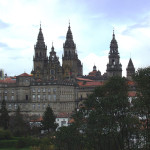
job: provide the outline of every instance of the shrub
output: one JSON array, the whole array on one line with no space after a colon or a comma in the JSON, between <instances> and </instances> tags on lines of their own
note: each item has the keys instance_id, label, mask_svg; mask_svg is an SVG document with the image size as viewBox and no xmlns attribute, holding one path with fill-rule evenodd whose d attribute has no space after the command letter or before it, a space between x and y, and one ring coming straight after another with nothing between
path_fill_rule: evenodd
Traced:
<instances>
[{"instance_id":1,"label":"shrub","mask_svg":"<svg viewBox=\"0 0 150 150\"><path fill-rule=\"evenodd\" d=\"M0 129L0 140L7 140L12 139L12 135L10 131L8 130L6 130Z\"/></svg>"},{"instance_id":2,"label":"shrub","mask_svg":"<svg viewBox=\"0 0 150 150\"><path fill-rule=\"evenodd\" d=\"M17 140L0 140L0 148L5 148L16 147L18 142Z\"/></svg>"},{"instance_id":3,"label":"shrub","mask_svg":"<svg viewBox=\"0 0 150 150\"><path fill-rule=\"evenodd\" d=\"M40 144L40 140L36 138L28 137L22 137L18 139L17 148L22 148L32 146L38 146Z\"/></svg>"}]
</instances>

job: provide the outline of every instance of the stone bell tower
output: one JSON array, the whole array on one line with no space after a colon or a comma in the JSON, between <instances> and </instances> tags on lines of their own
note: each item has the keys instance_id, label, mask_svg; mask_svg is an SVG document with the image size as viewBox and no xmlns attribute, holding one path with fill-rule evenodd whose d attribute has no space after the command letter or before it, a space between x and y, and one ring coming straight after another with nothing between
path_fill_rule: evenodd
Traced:
<instances>
[{"instance_id":1,"label":"stone bell tower","mask_svg":"<svg viewBox=\"0 0 150 150\"><path fill-rule=\"evenodd\" d=\"M72 34L70 24L69 22L68 32L67 30L66 40L64 44L63 45L64 51L64 55L63 53L62 59L63 77L65 79L73 79L77 77L78 76L82 76L82 74L83 74L81 61L78 59L78 55L76 49L76 44L74 43Z\"/></svg>"},{"instance_id":2,"label":"stone bell tower","mask_svg":"<svg viewBox=\"0 0 150 150\"><path fill-rule=\"evenodd\" d=\"M114 30L113 32L113 37L110 44L109 60L109 64L108 62L107 67L106 73L107 71L107 77L118 76L122 77L122 66L120 62L120 58L118 50L118 45L116 40L115 37Z\"/></svg>"},{"instance_id":3,"label":"stone bell tower","mask_svg":"<svg viewBox=\"0 0 150 150\"><path fill-rule=\"evenodd\" d=\"M132 75L136 74L135 73L135 69L131 58L130 59L128 65L126 69L127 77L128 80L132 80Z\"/></svg>"},{"instance_id":4,"label":"stone bell tower","mask_svg":"<svg viewBox=\"0 0 150 150\"><path fill-rule=\"evenodd\" d=\"M33 69L31 73L32 73L34 78L36 79L40 79L45 80L47 79L47 66L48 62L47 51L47 46L45 44L43 35L41 27L41 24L40 27L39 32L36 44L34 47L34 52L33 63L33 67L34 65Z\"/></svg>"}]
</instances>

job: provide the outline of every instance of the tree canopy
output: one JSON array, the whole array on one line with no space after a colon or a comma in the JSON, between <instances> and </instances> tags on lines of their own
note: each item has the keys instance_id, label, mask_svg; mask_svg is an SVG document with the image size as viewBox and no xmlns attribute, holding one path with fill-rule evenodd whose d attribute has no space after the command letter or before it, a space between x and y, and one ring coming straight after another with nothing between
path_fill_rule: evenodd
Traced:
<instances>
[{"instance_id":1,"label":"tree canopy","mask_svg":"<svg viewBox=\"0 0 150 150\"><path fill-rule=\"evenodd\" d=\"M42 129L49 131L47 132L54 131L55 131L56 127L57 129L57 124L55 122L56 117L55 116L53 112L53 111L50 106L48 106L45 111L43 115L43 119L41 123L42 123Z\"/></svg>"},{"instance_id":2,"label":"tree canopy","mask_svg":"<svg viewBox=\"0 0 150 150\"><path fill-rule=\"evenodd\" d=\"M144 137L144 142L145 140L146 146L145 144L146 149L150 149L150 67L146 67L148 68L141 68L137 70L137 71L133 77L133 79L136 84L136 89L137 93L136 97L133 102L134 108L135 106L135 111L136 115L140 117L141 118L140 120L142 123L141 129L139 131L139 135L140 133L141 137Z\"/></svg>"},{"instance_id":3,"label":"tree canopy","mask_svg":"<svg viewBox=\"0 0 150 150\"><path fill-rule=\"evenodd\" d=\"M4 99L1 104L0 115L0 126L4 129L8 129L9 125L9 115L6 107L6 103Z\"/></svg>"},{"instance_id":4,"label":"tree canopy","mask_svg":"<svg viewBox=\"0 0 150 150\"><path fill-rule=\"evenodd\" d=\"M128 96L128 88L127 81L125 78L117 77L118 76L110 78L103 86L102 86L95 89L93 93L88 98L84 103L84 107L83 107L73 115L75 122L72 124L76 125L77 129L83 134L85 139L84 141L86 141L87 149L92 149L96 150L103 149L109 150L116 149L120 150L125 148L126 146L130 149L132 148L131 141L132 136L136 133L136 125L138 120L136 116L133 116L131 111L131 107Z\"/></svg>"}]
</instances>

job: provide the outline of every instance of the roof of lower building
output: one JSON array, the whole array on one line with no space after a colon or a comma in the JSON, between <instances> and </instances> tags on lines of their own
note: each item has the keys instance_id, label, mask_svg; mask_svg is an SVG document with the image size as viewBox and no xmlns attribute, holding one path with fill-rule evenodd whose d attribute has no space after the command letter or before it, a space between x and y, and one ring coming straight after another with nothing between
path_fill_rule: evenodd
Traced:
<instances>
[{"instance_id":1,"label":"roof of lower building","mask_svg":"<svg viewBox=\"0 0 150 150\"><path fill-rule=\"evenodd\" d=\"M16 80L13 78L6 78L2 80L0 80L0 83L16 83Z\"/></svg>"},{"instance_id":2,"label":"roof of lower building","mask_svg":"<svg viewBox=\"0 0 150 150\"><path fill-rule=\"evenodd\" d=\"M27 76L32 76L32 75L25 73L23 73L17 76L24 76L22 77Z\"/></svg>"}]
</instances>

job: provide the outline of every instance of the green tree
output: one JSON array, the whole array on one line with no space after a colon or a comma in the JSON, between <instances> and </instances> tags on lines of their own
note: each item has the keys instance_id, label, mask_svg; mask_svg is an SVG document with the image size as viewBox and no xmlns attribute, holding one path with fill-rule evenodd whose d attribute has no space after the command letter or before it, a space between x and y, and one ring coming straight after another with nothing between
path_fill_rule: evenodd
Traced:
<instances>
[{"instance_id":1,"label":"green tree","mask_svg":"<svg viewBox=\"0 0 150 150\"><path fill-rule=\"evenodd\" d=\"M81 128L82 130L84 126L84 129L83 131L85 135L87 143L87 148L97 150L101 149L108 150L115 149L119 150L127 148L129 149L131 148L131 144L130 138L134 135L136 131L136 127L137 119L136 117L132 115L131 108L128 97L128 87L127 82L125 78L117 77L112 77L106 82L104 86L99 87L95 89L94 94L90 95L87 101L85 101L85 106L81 111L80 109L78 113L83 113L83 119L82 117L83 123Z\"/></svg>"},{"instance_id":2,"label":"green tree","mask_svg":"<svg viewBox=\"0 0 150 150\"><path fill-rule=\"evenodd\" d=\"M3 129L7 130L5 129L8 129L9 125L9 115L6 107L6 103L5 100L3 100L1 105L0 114L0 125Z\"/></svg>"},{"instance_id":3,"label":"green tree","mask_svg":"<svg viewBox=\"0 0 150 150\"><path fill-rule=\"evenodd\" d=\"M75 125L68 125L70 126L65 127L67 126L64 126L58 129L58 131L56 133L55 145L56 145L58 150L83 150L84 148L84 143L83 139L84 140L82 135L79 131L78 133L78 130Z\"/></svg>"},{"instance_id":4,"label":"green tree","mask_svg":"<svg viewBox=\"0 0 150 150\"><path fill-rule=\"evenodd\" d=\"M14 116L11 116L10 121L10 128L14 136L24 136L29 135L30 130L29 130L30 128L28 123L26 122L25 121L23 117L23 116L20 111L20 108L19 105L16 111Z\"/></svg>"},{"instance_id":5,"label":"green tree","mask_svg":"<svg viewBox=\"0 0 150 150\"><path fill-rule=\"evenodd\" d=\"M57 124L55 122L56 117L55 116L52 109L51 109L49 105L46 109L46 110L43 115L43 119L41 123L42 123L42 129L47 130L49 134L49 132L51 132L55 131L56 127L57 129Z\"/></svg>"},{"instance_id":6,"label":"green tree","mask_svg":"<svg viewBox=\"0 0 150 150\"><path fill-rule=\"evenodd\" d=\"M135 107L136 113L137 116L141 117L142 128L141 126L139 129L139 134L145 138L146 145L146 149L150 149L150 67L146 67L148 68L142 68L138 69L134 76L133 77L134 82L135 80L136 86L137 96L135 100L133 102Z\"/></svg>"}]
</instances>

